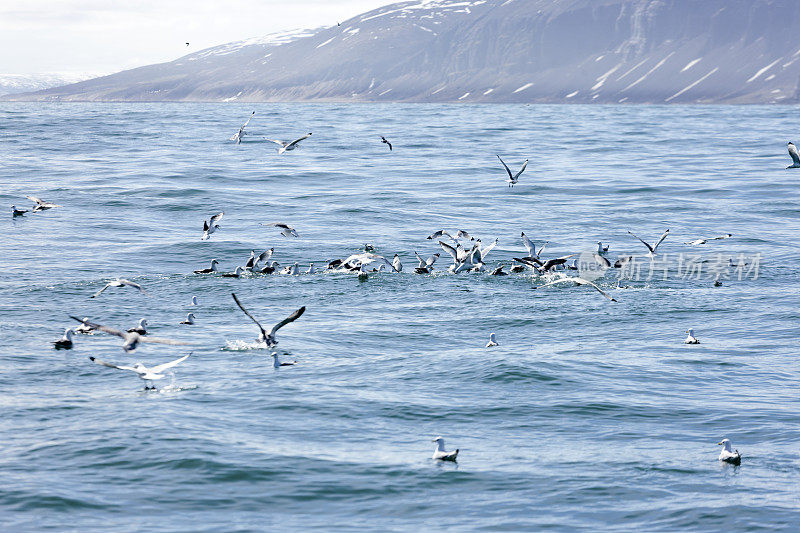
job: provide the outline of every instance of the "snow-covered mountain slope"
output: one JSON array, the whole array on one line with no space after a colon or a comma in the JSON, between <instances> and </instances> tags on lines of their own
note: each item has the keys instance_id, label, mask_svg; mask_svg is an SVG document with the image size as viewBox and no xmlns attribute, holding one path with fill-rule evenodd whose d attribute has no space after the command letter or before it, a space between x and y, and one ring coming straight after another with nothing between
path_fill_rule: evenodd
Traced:
<instances>
[{"instance_id":1,"label":"snow-covered mountain slope","mask_svg":"<svg viewBox=\"0 0 800 533\"><path fill-rule=\"evenodd\" d=\"M387 5L332 27L274 35L211 48L167 63L145 67L13 99L107 100L306 101L533 102L767 103L796 102L800 97L800 1L791 0L420 0Z\"/></svg>"},{"instance_id":2,"label":"snow-covered mountain slope","mask_svg":"<svg viewBox=\"0 0 800 533\"><path fill-rule=\"evenodd\" d=\"M71 84L96 77L98 73L50 73L48 74L31 74L27 75L11 74L0 74L0 96L8 94L31 92Z\"/></svg>"}]
</instances>

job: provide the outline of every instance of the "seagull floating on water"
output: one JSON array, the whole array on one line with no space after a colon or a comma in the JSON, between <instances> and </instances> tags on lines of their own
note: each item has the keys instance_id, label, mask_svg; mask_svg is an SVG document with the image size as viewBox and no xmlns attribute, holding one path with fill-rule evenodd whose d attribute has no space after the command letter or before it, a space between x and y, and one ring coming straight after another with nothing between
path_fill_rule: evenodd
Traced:
<instances>
[{"instance_id":1,"label":"seagull floating on water","mask_svg":"<svg viewBox=\"0 0 800 533\"><path fill-rule=\"evenodd\" d=\"M285 142L277 140L269 139L265 138L265 140L272 142L278 145L281 148L278 148L278 154L282 154L287 151L291 151L298 147L300 142L310 137L313 133L309 133L304 136L297 139L291 142Z\"/></svg>"},{"instance_id":2,"label":"seagull floating on water","mask_svg":"<svg viewBox=\"0 0 800 533\"><path fill-rule=\"evenodd\" d=\"M609 246L603 246L601 241L597 241L597 251L596 253L600 255L604 255L608 252L609 248Z\"/></svg>"},{"instance_id":3,"label":"seagull floating on water","mask_svg":"<svg viewBox=\"0 0 800 533\"><path fill-rule=\"evenodd\" d=\"M726 239L732 237L732 234L728 233L720 236L708 238L702 238L687 242L683 244L690 245L701 245L705 244L709 241L714 240L719 240Z\"/></svg>"},{"instance_id":4,"label":"seagull floating on water","mask_svg":"<svg viewBox=\"0 0 800 533\"><path fill-rule=\"evenodd\" d=\"M291 366L295 365L298 361L288 362L281 362L277 353L278 352L273 352L270 354L273 359L273 367L275 368L279 368L283 366Z\"/></svg>"},{"instance_id":5,"label":"seagull floating on water","mask_svg":"<svg viewBox=\"0 0 800 533\"><path fill-rule=\"evenodd\" d=\"M490 336L489 340L485 347L487 348L492 347L499 346L499 344L496 340L496 338L495 333L491 333Z\"/></svg>"},{"instance_id":6,"label":"seagull floating on water","mask_svg":"<svg viewBox=\"0 0 800 533\"><path fill-rule=\"evenodd\" d=\"M247 120L240 128L237 133L232 136L229 140L234 141L238 144L240 144L244 136L247 135L244 130L251 120L255 113L255 111L253 111L250 116ZM186 43L188 47L189 43Z\"/></svg>"},{"instance_id":7,"label":"seagull floating on water","mask_svg":"<svg viewBox=\"0 0 800 533\"><path fill-rule=\"evenodd\" d=\"M137 374L139 378L145 381L145 390L155 390L155 386L151 382L164 378L163 372L173 367L187 359L192 353L170 362L148 368L141 363L137 363L132 366L128 366L116 365L102 361L93 357L88 357L91 361L104 366L117 369L132 371Z\"/></svg>"},{"instance_id":8,"label":"seagull floating on water","mask_svg":"<svg viewBox=\"0 0 800 533\"><path fill-rule=\"evenodd\" d=\"M244 272L244 268L240 266L237 266L234 271L233 273L226 273L222 274L222 277L231 278L237 278L241 277L242 273Z\"/></svg>"},{"instance_id":9,"label":"seagull floating on water","mask_svg":"<svg viewBox=\"0 0 800 533\"><path fill-rule=\"evenodd\" d=\"M221 227L218 224L219 220L224 216L224 212L220 212L210 218L210 221L204 221L203 234L200 240L208 240L215 231Z\"/></svg>"},{"instance_id":10,"label":"seagull floating on water","mask_svg":"<svg viewBox=\"0 0 800 533\"><path fill-rule=\"evenodd\" d=\"M30 211L28 210L17 209L15 205L11 205L12 211L12 217L17 217L22 216L26 213Z\"/></svg>"},{"instance_id":11,"label":"seagull floating on water","mask_svg":"<svg viewBox=\"0 0 800 533\"><path fill-rule=\"evenodd\" d=\"M150 295L138 284L129 280L121 278L118 278L109 282L102 288L91 296L90 298L94 298L98 296L110 287L123 287L127 286L132 287L138 290L142 294L146 296Z\"/></svg>"},{"instance_id":12,"label":"seagull floating on water","mask_svg":"<svg viewBox=\"0 0 800 533\"><path fill-rule=\"evenodd\" d=\"M140 342L147 343L154 343L172 345L188 345L188 343L162 338L148 336L146 337L134 332L124 332L120 330L89 321L85 319L81 319L70 315L71 318L95 329L116 336L121 337L124 341L122 348L127 353L134 351Z\"/></svg>"},{"instance_id":13,"label":"seagull floating on water","mask_svg":"<svg viewBox=\"0 0 800 533\"><path fill-rule=\"evenodd\" d=\"M195 270L194 273L199 274L208 274L212 273L217 272L217 266L220 262L216 259L215 259L211 261L211 263L210 267L205 269Z\"/></svg>"},{"instance_id":14,"label":"seagull floating on water","mask_svg":"<svg viewBox=\"0 0 800 533\"><path fill-rule=\"evenodd\" d=\"M70 349L73 347L73 343L72 338L75 332L76 331L68 327L61 338L57 340L52 343L57 350L64 349Z\"/></svg>"},{"instance_id":15,"label":"seagull floating on water","mask_svg":"<svg viewBox=\"0 0 800 533\"><path fill-rule=\"evenodd\" d=\"M256 256L254 251L251 251L251 255L245 266L245 270L251 271L259 269L259 263L269 260L274 252L274 248L272 248Z\"/></svg>"},{"instance_id":16,"label":"seagull floating on water","mask_svg":"<svg viewBox=\"0 0 800 533\"><path fill-rule=\"evenodd\" d=\"M456 462L459 451L459 448L452 452L447 452L445 449L445 443L443 437L439 436L432 441L438 444L433 454L432 459L436 460L449 461Z\"/></svg>"},{"instance_id":17,"label":"seagull floating on water","mask_svg":"<svg viewBox=\"0 0 800 533\"><path fill-rule=\"evenodd\" d=\"M392 145L385 137L381 136L381 142L388 145L388 146L391 152L393 150Z\"/></svg>"},{"instance_id":18,"label":"seagull floating on water","mask_svg":"<svg viewBox=\"0 0 800 533\"><path fill-rule=\"evenodd\" d=\"M564 276L564 277L554 280L537 288L542 288L554 285L559 283L572 282L581 285L590 286L602 295L608 299L613 302L618 302L613 297L601 289L595 284L587 280L580 277L572 276Z\"/></svg>"},{"instance_id":19,"label":"seagull floating on water","mask_svg":"<svg viewBox=\"0 0 800 533\"><path fill-rule=\"evenodd\" d=\"M62 207L60 205L45 201L33 196L26 196L26 198L32 201L36 204L33 208L34 213L39 211L46 210L57 207Z\"/></svg>"},{"instance_id":20,"label":"seagull floating on water","mask_svg":"<svg viewBox=\"0 0 800 533\"><path fill-rule=\"evenodd\" d=\"M188 313L186 318L185 320L180 322L180 324L185 325L194 325L195 323L195 317L194 313L189 312L191 313Z\"/></svg>"},{"instance_id":21,"label":"seagull floating on water","mask_svg":"<svg viewBox=\"0 0 800 533\"><path fill-rule=\"evenodd\" d=\"M700 344L700 341L695 337L694 336L694 331L693 329L689 329L686 331L687 335L686 339L684 340L684 344Z\"/></svg>"},{"instance_id":22,"label":"seagull floating on water","mask_svg":"<svg viewBox=\"0 0 800 533\"><path fill-rule=\"evenodd\" d=\"M313 263L310 263L309 267L305 273L306 274L315 274L316 272L316 270Z\"/></svg>"},{"instance_id":23,"label":"seagull floating on water","mask_svg":"<svg viewBox=\"0 0 800 533\"><path fill-rule=\"evenodd\" d=\"M723 446L723 449L720 454L718 458L719 461L725 462L736 465L741 465L741 454L736 450L732 449L731 442L729 439L725 438L717 444Z\"/></svg>"},{"instance_id":24,"label":"seagull floating on water","mask_svg":"<svg viewBox=\"0 0 800 533\"><path fill-rule=\"evenodd\" d=\"M652 246L639 237L634 234L630 231L627 232L632 235L641 242L647 247L649 251L648 255L652 258L656 253L656 251L659 246L665 239L668 235L671 230L667 229L655 244Z\"/></svg>"},{"instance_id":25,"label":"seagull floating on water","mask_svg":"<svg viewBox=\"0 0 800 533\"><path fill-rule=\"evenodd\" d=\"M75 330L76 333L81 334L92 335L96 328L93 327L86 324L89 320L89 317L85 317L82 319L84 323L80 324Z\"/></svg>"},{"instance_id":26,"label":"seagull floating on water","mask_svg":"<svg viewBox=\"0 0 800 533\"><path fill-rule=\"evenodd\" d=\"M235 293L232 293L232 297L237 305L247 317L251 319L258 327L260 331L258 342L267 344L267 347L272 348L278 344L275 335L279 329L296 320L305 312L305 306L298 309L288 317L278 323L268 332L260 324L244 307L240 302Z\"/></svg>"},{"instance_id":27,"label":"seagull floating on water","mask_svg":"<svg viewBox=\"0 0 800 533\"><path fill-rule=\"evenodd\" d=\"M137 327L126 330L130 333L133 332L137 333L140 335L146 335L147 333L146 328L147 324L147 320L145 318L141 318L139 322L137 326Z\"/></svg>"},{"instance_id":28,"label":"seagull floating on water","mask_svg":"<svg viewBox=\"0 0 800 533\"><path fill-rule=\"evenodd\" d=\"M500 160L509 176L508 182L510 188L517 184L521 175L525 170L528 164L528 160L525 161L520 170L516 174L512 174L512 172L499 155L497 155L498 159Z\"/></svg>"},{"instance_id":29,"label":"seagull floating on water","mask_svg":"<svg viewBox=\"0 0 800 533\"><path fill-rule=\"evenodd\" d=\"M789 142L787 148L788 146L788 151L793 161L792 165L786 167L787 169L794 168L800 168L800 155L795 145L791 142Z\"/></svg>"}]
</instances>

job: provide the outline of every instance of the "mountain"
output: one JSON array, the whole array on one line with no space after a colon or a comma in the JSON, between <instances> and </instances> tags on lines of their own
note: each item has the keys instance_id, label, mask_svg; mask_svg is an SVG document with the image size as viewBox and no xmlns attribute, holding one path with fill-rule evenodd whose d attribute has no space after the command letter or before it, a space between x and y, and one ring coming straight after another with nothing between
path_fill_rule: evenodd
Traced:
<instances>
[{"instance_id":1,"label":"mountain","mask_svg":"<svg viewBox=\"0 0 800 533\"><path fill-rule=\"evenodd\" d=\"M165 101L345 101L608 103L767 103L800 101L800 1L791 0L425 0L396 3L374 10L332 27L281 34L209 48L168 63L148 66L36 93L5 98L22 100Z\"/></svg>"},{"instance_id":2,"label":"mountain","mask_svg":"<svg viewBox=\"0 0 800 533\"><path fill-rule=\"evenodd\" d=\"M0 96L9 94L22 93L42 90L74 83L96 77L98 74L80 73L53 73L49 74L33 74L25 75L5 74L7 75L0 74Z\"/></svg>"}]
</instances>

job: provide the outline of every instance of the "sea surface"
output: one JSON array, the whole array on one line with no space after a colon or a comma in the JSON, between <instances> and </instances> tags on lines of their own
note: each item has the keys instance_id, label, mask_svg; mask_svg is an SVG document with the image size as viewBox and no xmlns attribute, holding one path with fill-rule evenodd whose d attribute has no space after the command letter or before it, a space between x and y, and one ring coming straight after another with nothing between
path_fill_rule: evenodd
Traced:
<instances>
[{"instance_id":1,"label":"sea surface","mask_svg":"<svg viewBox=\"0 0 800 533\"><path fill-rule=\"evenodd\" d=\"M796 531L800 524L800 170L788 170L787 140L800 141L797 107L451 105L37 104L1 103L0 113L0 329L0 530L114 531ZM524 231L549 258L590 251L602 240L610 258L638 253L642 272L611 268L595 282L618 301L612 303L590 287L565 283L541 288L549 280L530 271L503 276L446 272L450 259L428 235L441 228L466 230L485 245L499 239L486 261L489 270L526 254L519 234ZM151 335L193 343L191 347L147 344L127 355L111 335L76 336L74 349L58 351L50 344L76 323L71 314L125 330L147 317ZM281 265L314 263L320 272L310 275L248 275L239 279L192 274L216 258L225 273L270 247ZM326 261L359 252L367 243L389 259L398 252L405 269L359 277L325 270ZM234 306L232 291L267 328L304 304L305 315L278 332L280 358L298 364L274 370L269 350L256 344L257 328ZM117 364L165 362L193 353L150 393L134 373L92 364L90 356ZM719 463L717 443L727 436L744 457L739 467ZM10 205L30 209L29 194L63 206L11 219ZM460 451L457 464L433 462L434 436ZM433 275L414 274L414 250L425 256L442 252ZM313 132L299 149L279 156L265 137L289 140ZM149 296L125 287L89 297L118 275L142 284ZM651 243L670 228L652 263L629 230ZM201 241L203 220L220 211L226 212L211 240ZM530 160L517 186L508 187L498 153L514 171ZM290 240L264 223L288 222L301 236ZM244 143L227 141L254 110ZM729 233L734 236L693 247L682 243ZM195 326L179 325L190 310L198 317ZM682 343L691 327L702 344ZM483 348L493 331L500 346Z\"/></svg>"}]
</instances>

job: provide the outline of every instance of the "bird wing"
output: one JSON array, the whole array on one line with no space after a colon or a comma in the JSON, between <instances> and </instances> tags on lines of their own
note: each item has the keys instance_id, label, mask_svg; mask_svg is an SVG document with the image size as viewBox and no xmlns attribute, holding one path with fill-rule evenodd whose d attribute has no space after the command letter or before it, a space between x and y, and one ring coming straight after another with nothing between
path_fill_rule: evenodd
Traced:
<instances>
[{"instance_id":1,"label":"bird wing","mask_svg":"<svg viewBox=\"0 0 800 533\"><path fill-rule=\"evenodd\" d=\"M601 255L597 253L594 253L593 256L596 262L601 265L607 268L611 267L611 264L609 260Z\"/></svg>"},{"instance_id":2,"label":"bird wing","mask_svg":"<svg viewBox=\"0 0 800 533\"><path fill-rule=\"evenodd\" d=\"M277 140L265 138L265 140L276 144L282 148L286 147L287 145L285 142Z\"/></svg>"},{"instance_id":3,"label":"bird wing","mask_svg":"<svg viewBox=\"0 0 800 533\"><path fill-rule=\"evenodd\" d=\"M240 132L238 131L228 140L232 141L236 141L239 140L240 134Z\"/></svg>"},{"instance_id":4,"label":"bird wing","mask_svg":"<svg viewBox=\"0 0 800 533\"><path fill-rule=\"evenodd\" d=\"M536 258L520 258L514 257L513 260L534 268L536 268L541 265L541 261L537 261Z\"/></svg>"},{"instance_id":5,"label":"bird wing","mask_svg":"<svg viewBox=\"0 0 800 533\"><path fill-rule=\"evenodd\" d=\"M634 234L630 231L627 232L632 235L646 246L650 252L654 252L654 248L652 247L646 242L639 237Z\"/></svg>"},{"instance_id":6,"label":"bird wing","mask_svg":"<svg viewBox=\"0 0 800 533\"><path fill-rule=\"evenodd\" d=\"M438 241L443 250L452 256L454 261L458 261L458 253L456 249L442 241Z\"/></svg>"},{"instance_id":7,"label":"bird wing","mask_svg":"<svg viewBox=\"0 0 800 533\"><path fill-rule=\"evenodd\" d=\"M302 141L310 137L311 133L305 135L304 136L293 141L287 145L286 146L287 149L296 145Z\"/></svg>"},{"instance_id":8,"label":"bird wing","mask_svg":"<svg viewBox=\"0 0 800 533\"><path fill-rule=\"evenodd\" d=\"M592 287L605 297L612 301L616 302L616 300L607 293L601 289L593 283L589 281L579 277L563 277L544 284L538 288L542 288L565 282L572 282L576 283L580 285L587 285Z\"/></svg>"},{"instance_id":9,"label":"bird wing","mask_svg":"<svg viewBox=\"0 0 800 533\"><path fill-rule=\"evenodd\" d=\"M45 202L38 198L33 196L26 196L26 198L40 205L44 204ZM795 152L796 154L796 149Z\"/></svg>"},{"instance_id":10,"label":"bird wing","mask_svg":"<svg viewBox=\"0 0 800 533\"><path fill-rule=\"evenodd\" d=\"M499 155L497 155L498 159L500 160L503 165L505 169L508 174L509 178L513 180L515 178L514 177L508 166L507 166Z\"/></svg>"},{"instance_id":11,"label":"bird wing","mask_svg":"<svg viewBox=\"0 0 800 533\"><path fill-rule=\"evenodd\" d=\"M270 336L274 336L277 331L284 326L298 319L305 311L305 305L295 311L289 316L275 325L270 332Z\"/></svg>"},{"instance_id":12,"label":"bird wing","mask_svg":"<svg viewBox=\"0 0 800 533\"><path fill-rule=\"evenodd\" d=\"M70 318L82 323L97 330L101 331L124 338L126 338L126 333L116 329L110 327L84 320L74 316L70 315Z\"/></svg>"},{"instance_id":13,"label":"bird wing","mask_svg":"<svg viewBox=\"0 0 800 533\"><path fill-rule=\"evenodd\" d=\"M102 288L91 296L90 298L94 298L98 296L103 292L109 287L112 285L109 283Z\"/></svg>"},{"instance_id":14,"label":"bird wing","mask_svg":"<svg viewBox=\"0 0 800 533\"><path fill-rule=\"evenodd\" d=\"M708 240L720 240L732 237L732 234L725 234L725 235L714 237Z\"/></svg>"},{"instance_id":15,"label":"bird wing","mask_svg":"<svg viewBox=\"0 0 800 533\"><path fill-rule=\"evenodd\" d=\"M528 160L526 160L521 168L517 174L513 176L512 180L517 180L520 176L526 169L528 164Z\"/></svg>"},{"instance_id":16,"label":"bird wing","mask_svg":"<svg viewBox=\"0 0 800 533\"><path fill-rule=\"evenodd\" d=\"M270 259L274 251L274 247L260 254L255 262L256 263L261 263Z\"/></svg>"},{"instance_id":17,"label":"bird wing","mask_svg":"<svg viewBox=\"0 0 800 533\"><path fill-rule=\"evenodd\" d=\"M439 257L439 253L436 253L429 257L426 262L426 266L430 267L431 266L436 262Z\"/></svg>"},{"instance_id":18,"label":"bird wing","mask_svg":"<svg viewBox=\"0 0 800 533\"><path fill-rule=\"evenodd\" d=\"M159 365L149 368L150 372L155 373L153 374L158 374L164 371L175 366L188 358L192 354L190 353L178 359Z\"/></svg>"},{"instance_id":19,"label":"bird wing","mask_svg":"<svg viewBox=\"0 0 800 533\"><path fill-rule=\"evenodd\" d=\"M444 230L438 230L426 238L427 240L431 240L436 239L442 236L445 232Z\"/></svg>"},{"instance_id":20,"label":"bird wing","mask_svg":"<svg viewBox=\"0 0 800 533\"><path fill-rule=\"evenodd\" d=\"M480 250L481 260L481 262L485 262L485 260L487 256L492 249L494 249L498 242L497 238L495 241L487 247Z\"/></svg>"},{"instance_id":21,"label":"bird wing","mask_svg":"<svg viewBox=\"0 0 800 533\"><path fill-rule=\"evenodd\" d=\"M104 366L117 369L133 371L138 373L138 371L132 367L128 366L120 366L116 365L97 359L93 357L89 357L90 360L95 363Z\"/></svg>"},{"instance_id":22,"label":"bird wing","mask_svg":"<svg viewBox=\"0 0 800 533\"><path fill-rule=\"evenodd\" d=\"M241 127L242 130L248 125L255 113L255 111L253 111L249 118L247 120Z\"/></svg>"},{"instance_id":23,"label":"bird wing","mask_svg":"<svg viewBox=\"0 0 800 533\"><path fill-rule=\"evenodd\" d=\"M549 243L549 241L546 241L541 247L539 251L535 256L538 258L545 249L546 247Z\"/></svg>"},{"instance_id":24,"label":"bird wing","mask_svg":"<svg viewBox=\"0 0 800 533\"><path fill-rule=\"evenodd\" d=\"M472 236L467 232L459 229L456 236L458 238L463 238L469 240L474 240Z\"/></svg>"},{"instance_id":25,"label":"bird wing","mask_svg":"<svg viewBox=\"0 0 800 533\"><path fill-rule=\"evenodd\" d=\"M208 232L209 227L208 223L209 222L204 220L204 224L203 229L204 232Z\"/></svg>"},{"instance_id":26,"label":"bird wing","mask_svg":"<svg viewBox=\"0 0 800 533\"><path fill-rule=\"evenodd\" d=\"M220 221L224 214L224 212L221 212L211 217L210 222L210 226L212 226L216 225Z\"/></svg>"},{"instance_id":27,"label":"bird wing","mask_svg":"<svg viewBox=\"0 0 800 533\"><path fill-rule=\"evenodd\" d=\"M233 298L239 308L243 311L245 315L251 319L259 328L264 336L266 337L267 335L266 331L263 327L244 307L240 302L235 293L232 293Z\"/></svg>"},{"instance_id":28,"label":"bird wing","mask_svg":"<svg viewBox=\"0 0 800 533\"><path fill-rule=\"evenodd\" d=\"M657 249L659 245L663 242L668 235L670 231L668 228L655 244L653 247L653 253Z\"/></svg>"},{"instance_id":29,"label":"bird wing","mask_svg":"<svg viewBox=\"0 0 800 533\"><path fill-rule=\"evenodd\" d=\"M148 295L148 294L142 287L142 286L136 283L129 280L123 279L119 281L124 285L126 285L137 289L143 294Z\"/></svg>"},{"instance_id":30,"label":"bird wing","mask_svg":"<svg viewBox=\"0 0 800 533\"><path fill-rule=\"evenodd\" d=\"M169 345L182 346L186 346L190 345L190 343L163 338L158 337L154 337L148 335L148 336L139 336L139 342L148 343L152 343Z\"/></svg>"},{"instance_id":31,"label":"bird wing","mask_svg":"<svg viewBox=\"0 0 800 533\"><path fill-rule=\"evenodd\" d=\"M386 143L389 147L391 152L392 150L393 152L393 148L391 143L387 141Z\"/></svg>"},{"instance_id":32,"label":"bird wing","mask_svg":"<svg viewBox=\"0 0 800 533\"><path fill-rule=\"evenodd\" d=\"M426 267L426 262L415 250L414 253L419 262L418 268L423 268L425 265Z\"/></svg>"},{"instance_id":33,"label":"bird wing","mask_svg":"<svg viewBox=\"0 0 800 533\"><path fill-rule=\"evenodd\" d=\"M798 150L794 144L789 144L788 149L789 153L795 164L800 165L800 154L798 154ZM32 199L32 196L27 198Z\"/></svg>"},{"instance_id":34,"label":"bird wing","mask_svg":"<svg viewBox=\"0 0 800 533\"><path fill-rule=\"evenodd\" d=\"M536 256L535 250L535 246L526 235L523 231L521 235L523 242L523 243L527 250L530 257Z\"/></svg>"}]
</instances>

